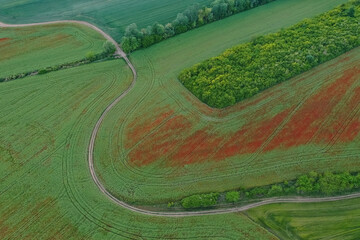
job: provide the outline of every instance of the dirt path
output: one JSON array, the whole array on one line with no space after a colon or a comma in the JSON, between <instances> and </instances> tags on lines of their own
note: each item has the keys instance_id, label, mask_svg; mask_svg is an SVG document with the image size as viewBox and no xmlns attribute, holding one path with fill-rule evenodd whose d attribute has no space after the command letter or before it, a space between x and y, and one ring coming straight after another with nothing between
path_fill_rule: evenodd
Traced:
<instances>
[{"instance_id":1,"label":"dirt path","mask_svg":"<svg viewBox=\"0 0 360 240\"><path fill-rule=\"evenodd\" d=\"M126 58L126 55L116 42L111 36L107 34L99 28L97 27L96 26L84 21L68 20L65 20L61 21L55 21L39 23L23 24L7 24L0 22L0 27L8 28L9 27L25 27L32 26L47 25L51 24L68 23L72 23L84 25L89 27L100 33L103 36L109 41L115 45L116 49L116 54L124 58Z\"/></svg>"},{"instance_id":2,"label":"dirt path","mask_svg":"<svg viewBox=\"0 0 360 240\"><path fill-rule=\"evenodd\" d=\"M93 154L96 138L100 127L104 119L111 109L131 91L135 85L137 78L137 74L136 70L126 55L115 40L110 36L97 27L87 22L71 20L65 20L63 21L57 21L40 23L26 24L13 24L15 25L0 23L0 27L22 27L53 24L62 23L74 23L87 26L95 30L105 37L109 41L115 45L116 49L116 54L124 59L130 68L133 74L133 81L126 91L124 92L118 97L104 110L93 129L88 148L88 159L89 169L93 180L99 189L105 196L116 204L126 209L137 213L154 216L171 217L178 217L197 216L221 214L231 213L244 211L261 206L278 203L309 203L328 202L351 199L358 198L360 197L360 193L356 193L342 196L317 198L293 197L295 198L273 198L240 207L227 208L221 209L215 209L200 211L166 212L158 211L151 211L132 206L118 199L109 192L106 189L97 177L94 166L94 158Z\"/></svg>"}]
</instances>

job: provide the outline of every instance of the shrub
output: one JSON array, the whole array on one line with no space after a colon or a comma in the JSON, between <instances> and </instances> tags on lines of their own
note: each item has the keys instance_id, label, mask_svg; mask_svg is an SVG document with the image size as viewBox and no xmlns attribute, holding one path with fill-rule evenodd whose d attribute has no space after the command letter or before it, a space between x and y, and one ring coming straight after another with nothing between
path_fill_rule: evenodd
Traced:
<instances>
[{"instance_id":1,"label":"shrub","mask_svg":"<svg viewBox=\"0 0 360 240\"><path fill-rule=\"evenodd\" d=\"M251 198L258 197L263 197L267 194L268 190L268 188L266 187L258 187L254 188L249 191L248 191L246 195Z\"/></svg>"},{"instance_id":2,"label":"shrub","mask_svg":"<svg viewBox=\"0 0 360 240\"><path fill-rule=\"evenodd\" d=\"M50 71L47 69L42 69L38 71L38 73L39 75L48 73Z\"/></svg>"},{"instance_id":3,"label":"shrub","mask_svg":"<svg viewBox=\"0 0 360 240\"><path fill-rule=\"evenodd\" d=\"M113 43L112 43L108 41L104 43L103 47L104 51L103 49L105 55L110 55L115 53L116 49L116 48Z\"/></svg>"},{"instance_id":4,"label":"shrub","mask_svg":"<svg viewBox=\"0 0 360 240\"><path fill-rule=\"evenodd\" d=\"M280 185L272 185L268 192L268 196L277 196L282 194L283 192L283 187Z\"/></svg>"},{"instance_id":5,"label":"shrub","mask_svg":"<svg viewBox=\"0 0 360 240\"><path fill-rule=\"evenodd\" d=\"M231 192L227 192L226 195L226 201L230 203L234 203L239 201L240 199L240 193L237 191L229 191Z\"/></svg>"},{"instance_id":6,"label":"shrub","mask_svg":"<svg viewBox=\"0 0 360 240\"><path fill-rule=\"evenodd\" d=\"M87 53L86 56L86 60L90 61L91 62L96 60L96 56L94 52L92 51L91 51Z\"/></svg>"},{"instance_id":7,"label":"shrub","mask_svg":"<svg viewBox=\"0 0 360 240\"><path fill-rule=\"evenodd\" d=\"M353 17L355 17L355 9L356 8L352 7L348 10L348 13L347 11L348 16Z\"/></svg>"},{"instance_id":8,"label":"shrub","mask_svg":"<svg viewBox=\"0 0 360 240\"><path fill-rule=\"evenodd\" d=\"M208 194L200 194L194 195L184 198L181 202L183 207L187 209L192 208L205 208L210 207L216 205L218 201L219 193L210 193Z\"/></svg>"}]
</instances>

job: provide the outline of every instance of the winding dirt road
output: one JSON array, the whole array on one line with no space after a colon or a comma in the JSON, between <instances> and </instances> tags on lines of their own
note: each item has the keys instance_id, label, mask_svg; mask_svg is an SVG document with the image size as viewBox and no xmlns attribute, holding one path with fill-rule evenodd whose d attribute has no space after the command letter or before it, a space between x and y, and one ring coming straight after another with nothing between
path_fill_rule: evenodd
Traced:
<instances>
[{"instance_id":1,"label":"winding dirt road","mask_svg":"<svg viewBox=\"0 0 360 240\"><path fill-rule=\"evenodd\" d=\"M244 211L261 206L278 203L311 203L328 202L351 199L358 198L360 197L360 193L356 193L347 195L331 197L315 198L298 197L288 198L274 198L263 200L259 202L250 204L244 206L238 207L219 209L215 209L200 211L167 212L157 211L152 211L132 206L118 199L109 192L106 189L97 177L94 166L94 158L93 154L94 150L95 142L99 129L104 119L111 109L132 90L135 85L137 78L137 74L136 70L124 52L113 38L97 27L85 21L67 20L57 21L39 23L25 24L7 24L0 22L0 27L4 28L13 27L22 27L63 23L74 23L87 26L97 31L116 47L116 54L124 59L130 68L133 74L133 81L126 91L125 91L108 106L101 115L93 129L88 148L88 159L89 169L93 180L99 189L105 196L116 204L126 209L137 213L154 216L171 217L180 217L195 216L210 215L232 213Z\"/></svg>"}]
</instances>

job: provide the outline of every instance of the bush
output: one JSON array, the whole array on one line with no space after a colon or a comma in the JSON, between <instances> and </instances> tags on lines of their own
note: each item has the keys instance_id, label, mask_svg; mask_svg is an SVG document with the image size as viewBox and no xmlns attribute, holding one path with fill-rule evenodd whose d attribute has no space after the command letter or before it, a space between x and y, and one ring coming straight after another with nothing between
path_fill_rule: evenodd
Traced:
<instances>
[{"instance_id":1,"label":"bush","mask_svg":"<svg viewBox=\"0 0 360 240\"><path fill-rule=\"evenodd\" d=\"M239 201L240 199L240 193L237 191L229 191L231 192L227 192L226 195L226 201L230 203L234 203Z\"/></svg>"},{"instance_id":2,"label":"bush","mask_svg":"<svg viewBox=\"0 0 360 240\"><path fill-rule=\"evenodd\" d=\"M108 41L104 43L103 47L104 51L103 49L105 55L111 55L115 53L116 49L116 48L113 43L112 43Z\"/></svg>"},{"instance_id":3,"label":"bush","mask_svg":"<svg viewBox=\"0 0 360 240\"><path fill-rule=\"evenodd\" d=\"M124 51L124 52L129 53L141 47L141 45L140 40L134 37L123 37L121 46Z\"/></svg>"},{"instance_id":4,"label":"bush","mask_svg":"<svg viewBox=\"0 0 360 240\"><path fill-rule=\"evenodd\" d=\"M282 194L283 192L283 187L280 185L272 185L270 189L269 190L267 195L270 196L278 196Z\"/></svg>"},{"instance_id":5,"label":"bush","mask_svg":"<svg viewBox=\"0 0 360 240\"><path fill-rule=\"evenodd\" d=\"M268 192L268 188L270 187L267 186L264 186L260 187L256 187L247 192L247 194L246 195L251 198L254 198L265 197Z\"/></svg>"},{"instance_id":6,"label":"bush","mask_svg":"<svg viewBox=\"0 0 360 240\"><path fill-rule=\"evenodd\" d=\"M48 73L49 72L48 69L42 69L38 71L38 73L39 75Z\"/></svg>"},{"instance_id":7,"label":"bush","mask_svg":"<svg viewBox=\"0 0 360 240\"><path fill-rule=\"evenodd\" d=\"M297 192L300 194L304 194L317 192L319 189L319 185L317 184L318 178L318 177L317 173L313 172L308 173L310 174L299 176L296 182Z\"/></svg>"},{"instance_id":8,"label":"bush","mask_svg":"<svg viewBox=\"0 0 360 240\"><path fill-rule=\"evenodd\" d=\"M353 17L355 17L355 9L356 8L352 7L348 10L348 13L347 11L348 16Z\"/></svg>"},{"instance_id":9,"label":"bush","mask_svg":"<svg viewBox=\"0 0 360 240\"><path fill-rule=\"evenodd\" d=\"M181 202L183 207L187 209L194 208L205 208L213 206L215 206L218 202L219 193L210 193L208 194L200 194L194 195L184 198Z\"/></svg>"},{"instance_id":10,"label":"bush","mask_svg":"<svg viewBox=\"0 0 360 240\"><path fill-rule=\"evenodd\" d=\"M92 51L91 51L87 53L86 56L86 60L90 61L91 62L96 60L96 56L94 52Z\"/></svg>"}]
</instances>

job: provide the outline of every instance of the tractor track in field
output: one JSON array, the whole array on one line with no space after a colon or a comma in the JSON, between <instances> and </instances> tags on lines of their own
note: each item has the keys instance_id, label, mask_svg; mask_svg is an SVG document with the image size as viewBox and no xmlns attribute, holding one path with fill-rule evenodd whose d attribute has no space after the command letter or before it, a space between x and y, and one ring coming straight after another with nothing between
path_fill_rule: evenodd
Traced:
<instances>
[{"instance_id":1,"label":"tractor track in field","mask_svg":"<svg viewBox=\"0 0 360 240\"><path fill-rule=\"evenodd\" d=\"M116 204L130 211L151 216L168 217L184 217L210 215L232 213L245 211L254 208L265 205L280 203L312 203L329 202L352 199L360 197L360 193L355 193L347 195L330 197L323 197L313 198L301 197L279 198L274 198L262 200L258 202L236 207L219 209L214 209L198 211L184 211L180 212L170 211L167 212L163 211L152 211L130 205L125 202L118 199L108 191L100 181L96 174L94 164L94 157L93 155L96 138L101 125L105 118L112 108L130 92L134 88L137 78L137 72L125 53L114 39L109 35L96 26L84 21L68 20L64 20L60 21L55 21L38 23L24 24L7 24L0 22L0 28L34 26L55 24L68 23L73 23L87 26L93 29L99 33L116 47L116 55L124 59L131 70L133 75L133 80L129 87L111 103L108 106L102 113L92 131L91 138L88 147L88 160L89 168L93 181L102 193L110 200Z\"/></svg>"}]
</instances>

